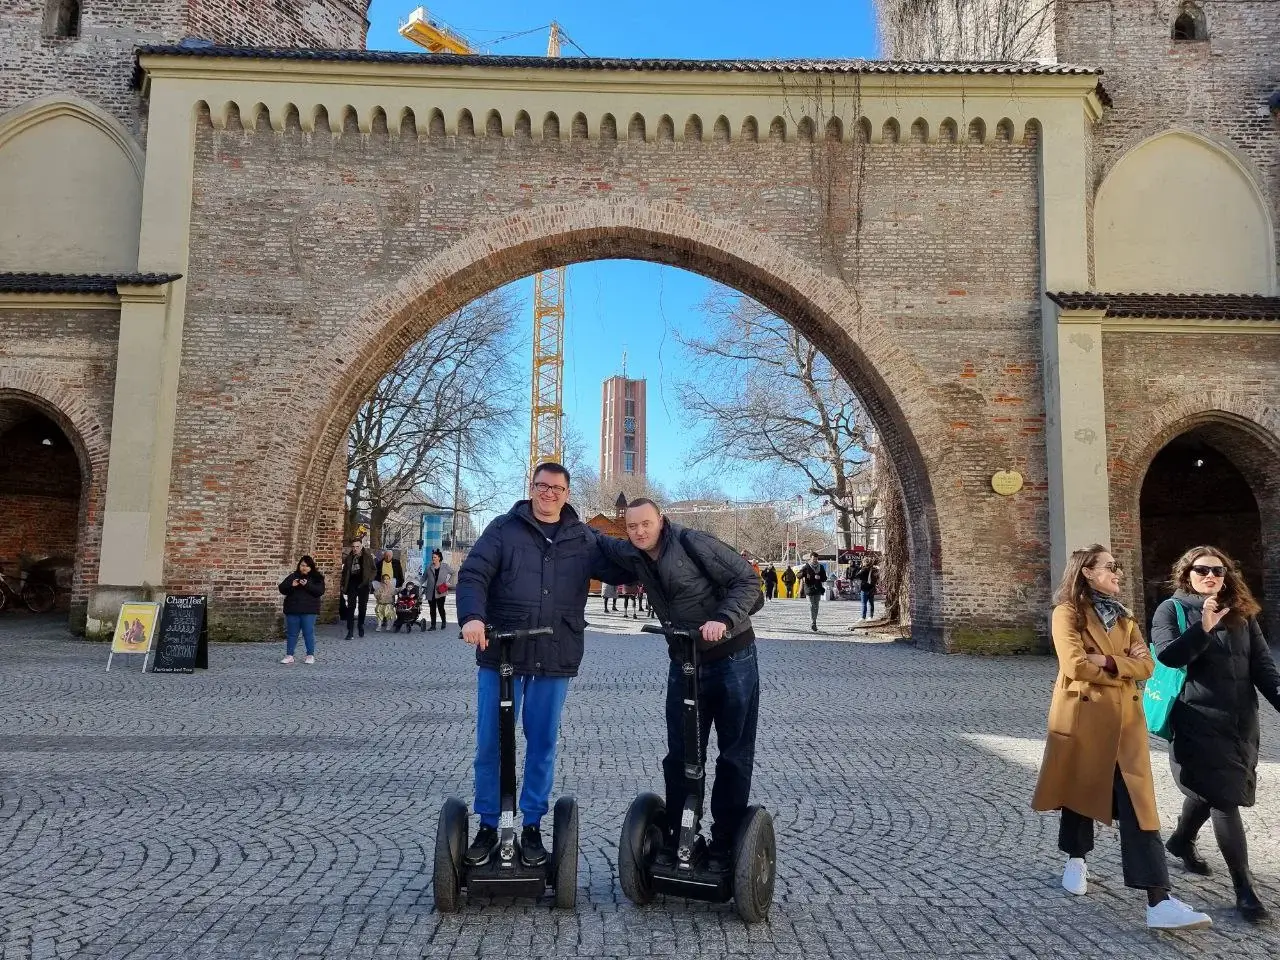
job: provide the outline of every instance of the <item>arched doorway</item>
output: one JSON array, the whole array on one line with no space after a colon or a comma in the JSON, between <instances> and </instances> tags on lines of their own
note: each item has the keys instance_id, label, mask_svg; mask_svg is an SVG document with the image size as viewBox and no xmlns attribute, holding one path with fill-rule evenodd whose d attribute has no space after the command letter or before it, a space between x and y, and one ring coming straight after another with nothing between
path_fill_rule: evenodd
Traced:
<instances>
[{"instance_id":1,"label":"arched doorway","mask_svg":"<svg viewBox=\"0 0 1280 960\"><path fill-rule=\"evenodd\" d=\"M1276 541L1278 511L1280 507L1280 462L1274 438L1259 436L1261 430L1223 420L1211 420L1174 435L1153 457L1142 483L1139 500L1142 552L1143 603L1149 620L1158 604L1170 594L1169 575L1173 564L1188 548L1210 543L1229 553L1243 569L1247 582L1263 606L1269 636L1274 638L1280 617L1272 608L1280 595L1277 570L1280 548Z\"/></svg>"},{"instance_id":2,"label":"arched doorway","mask_svg":"<svg viewBox=\"0 0 1280 960\"><path fill-rule=\"evenodd\" d=\"M33 581L47 583L56 589L56 608L64 612L70 609L75 568L79 557L85 513L84 494L86 481L80 449L51 412L14 394L0 394L0 518L0 568L16 588L20 571Z\"/></svg>"},{"instance_id":3,"label":"arched doorway","mask_svg":"<svg viewBox=\"0 0 1280 960\"><path fill-rule=\"evenodd\" d=\"M389 292L374 301L352 325L361 335L353 355L343 355L336 343L332 355L322 355L315 368L329 372L323 410L306 445L293 447L306 458L296 464L295 514L288 536L292 554L305 547L336 559L342 530L340 506L346 477L345 446L348 426L364 398L403 350L444 317L479 296L538 270L601 259L641 260L676 267L705 276L750 297L792 324L823 352L861 400L896 471L908 527L912 634L923 645L939 648L946 646L940 522L926 458L914 432L927 420L925 435L931 434L938 419L928 396L917 388L923 377L907 352L890 338L871 334L879 326L868 321L864 339L851 338L845 324L862 314L855 297L845 288L763 239L726 234L682 211L619 207L591 213L578 210L576 216L593 221L585 227L564 223L576 214L535 212L520 222L513 216L491 229L492 236L473 237L448 249L437 259L418 265ZM903 410L902 400L910 400L915 409Z\"/></svg>"}]
</instances>

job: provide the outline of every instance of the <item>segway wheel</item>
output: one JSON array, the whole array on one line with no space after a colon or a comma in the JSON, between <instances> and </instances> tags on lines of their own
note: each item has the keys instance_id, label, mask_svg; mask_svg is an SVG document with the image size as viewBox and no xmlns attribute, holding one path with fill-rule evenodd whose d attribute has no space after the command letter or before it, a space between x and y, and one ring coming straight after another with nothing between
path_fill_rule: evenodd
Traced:
<instances>
[{"instance_id":1,"label":"segway wheel","mask_svg":"<svg viewBox=\"0 0 1280 960\"><path fill-rule=\"evenodd\" d=\"M550 881L554 889L554 906L561 909L573 909L576 904L578 874L579 834L578 811L575 799L571 797L562 797L555 804L553 815L553 839Z\"/></svg>"},{"instance_id":2,"label":"segway wheel","mask_svg":"<svg viewBox=\"0 0 1280 960\"><path fill-rule=\"evenodd\" d=\"M436 910L441 913L453 913L459 909L462 880L463 855L467 842L467 833L469 816L467 806L456 798L449 798L441 810L436 839L433 882Z\"/></svg>"},{"instance_id":3,"label":"segway wheel","mask_svg":"<svg viewBox=\"0 0 1280 960\"><path fill-rule=\"evenodd\" d=\"M645 793L637 797L630 805L623 825L619 842L618 863L620 885L625 896L636 905L645 905L653 901L654 893L650 873L651 865L663 842L663 827L666 817L665 800L652 793Z\"/></svg>"},{"instance_id":4,"label":"segway wheel","mask_svg":"<svg viewBox=\"0 0 1280 960\"><path fill-rule=\"evenodd\" d=\"M745 923L757 923L766 921L772 904L776 872L776 848L774 828L770 814L762 807L750 806L739 830L734 849L734 877L733 886L736 911Z\"/></svg>"}]
</instances>

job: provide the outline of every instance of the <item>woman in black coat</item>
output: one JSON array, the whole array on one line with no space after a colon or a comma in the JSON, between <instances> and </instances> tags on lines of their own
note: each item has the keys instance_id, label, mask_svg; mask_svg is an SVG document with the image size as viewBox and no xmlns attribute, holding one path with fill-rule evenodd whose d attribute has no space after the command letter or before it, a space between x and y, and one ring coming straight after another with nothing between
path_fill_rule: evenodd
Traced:
<instances>
[{"instance_id":1,"label":"woman in black coat","mask_svg":"<svg viewBox=\"0 0 1280 960\"><path fill-rule=\"evenodd\" d=\"M1267 914L1253 887L1240 808L1254 805L1259 748L1258 690L1280 711L1280 675L1257 620L1260 609L1234 562L1222 551L1205 545L1187 552L1173 567L1174 597L1161 604L1154 616L1151 634L1161 664L1187 669L1186 681L1171 714L1171 765L1175 780L1186 797L1178 824L1166 845L1192 872L1207 874L1210 868L1196 850L1197 832L1211 815L1214 833L1230 873L1241 915L1253 921ZM1182 605L1186 629L1180 630L1176 605Z\"/></svg>"},{"instance_id":2,"label":"woman in black coat","mask_svg":"<svg viewBox=\"0 0 1280 960\"><path fill-rule=\"evenodd\" d=\"M306 653L305 664L315 664L315 624L325 589L324 577L316 568L314 560L308 555L300 558L294 571L283 579L279 585L279 592L284 595L283 611L285 616L286 640L286 655L281 662L285 664L294 664L298 633L303 635Z\"/></svg>"}]
</instances>

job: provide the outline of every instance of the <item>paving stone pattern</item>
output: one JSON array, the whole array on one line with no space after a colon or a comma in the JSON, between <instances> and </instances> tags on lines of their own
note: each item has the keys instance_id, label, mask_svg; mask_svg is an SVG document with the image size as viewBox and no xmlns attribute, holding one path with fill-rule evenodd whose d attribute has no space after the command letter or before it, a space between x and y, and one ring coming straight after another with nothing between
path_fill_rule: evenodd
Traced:
<instances>
[{"instance_id":1,"label":"paving stone pattern","mask_svg":"<svg viewBox=\"0 0 1280 960\"><path fill-rule=\"evenodd\" d=\"M107 647L66 640L59 624L12 616L0 620L0 958L148 958L781 956L794 957L1262 957L1280 954L1278 927L1249 928L1233 917L1224 867L1207 833L1203 846L1216 872L1203 880L1173 871L1179 895L1213 912L1212 932L1154 935L1143 927L1143 898L1121 886L1116 833L1101 829L1090 896L1076 899L1060 890L1055 818L1028 810L1054 668L1051 660L951 658L891 642L830 642L851 605L832 604L830 636L761 641L762 711L754 794L776 817L780 853L778 887L770 924L747 928L728 907L667 900L639 909L622 898L615 871L617 835L629 799L661 782L663 644L617 619L589 637L589 655L566 708L557 791L578 796L582 816L579 906L566 914L544 902L471 901L459 915L437 916L432 903L430 866L437 811L451 793L470 799L473 665L455 631L342 640L337 627L322 627L316 666L281 666L276 644L215 645L207 674L143 675L132 657L104 672ZM1280 722L1266 714L1259 806L1245 814L1262 895L1280 905ZM1162 811L1170 820L1179 801L1161 756L1155 767ZM760 620L787 616L776 604Z\"/></svg>"}]
</instances>

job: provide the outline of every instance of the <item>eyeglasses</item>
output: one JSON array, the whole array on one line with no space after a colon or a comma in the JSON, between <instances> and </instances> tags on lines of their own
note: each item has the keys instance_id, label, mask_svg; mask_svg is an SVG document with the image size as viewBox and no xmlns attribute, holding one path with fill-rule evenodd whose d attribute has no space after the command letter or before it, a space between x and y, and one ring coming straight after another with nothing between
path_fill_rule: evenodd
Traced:
<instances>
[{"instance_id":1,"label":"eyeglasses","mask_svg":"<svg viewBox=\"0 0 1280 960\"><path fill-rule=\"evenodd\" d=\"M537 482L533 484L533 488L538 494L543 494L551 492L560 495L567 493L568 488L562 485L555 485L542 482Z\"/></svg>"},{"instance_id":2,"label":"eyeglasses","mask_svg":"<svg viewBox=\"0 0 1280 960\"><path fill-rule=\"evenodd\" d=\"M1110 572L1119 574L1123 572L1123 568L1120 563L1113 561L1102 565L1102 568ZM1090 569L1097 569L1097 565L1093 565Z\"/></svg>"},{"instance_id":3,"label":"eyeglasses","mask_svg":"<svg viewBox=\"0 0 1280 960\"><path fill-rule=\"evenodd\" d=\"M1228 569L1224 566L1193 565L1190 569L1196 574L1202 577L1212 576L1218 578L1224 577Z\"/></svg>"}]
</instances>

